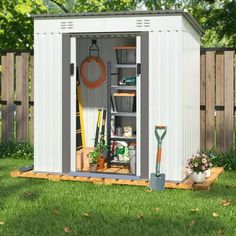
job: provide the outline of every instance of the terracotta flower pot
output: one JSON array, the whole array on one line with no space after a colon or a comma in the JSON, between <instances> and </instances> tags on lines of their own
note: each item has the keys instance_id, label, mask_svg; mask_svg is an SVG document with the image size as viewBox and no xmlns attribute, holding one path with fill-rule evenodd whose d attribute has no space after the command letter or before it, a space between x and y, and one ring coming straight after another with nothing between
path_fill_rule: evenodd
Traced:
<instances>
[{"instance_id":1,"label":"terracotta flower pot","mask_svg":"<svg viewBox=\"0 0 236 236\"><path fill-rule=\"evenodd\" d=\"M103 170L105 167L105 159L102 155L98 160L97 166L99 167L96 169L100 170Z\"/></svg>"},{"instance_id":2,"label":"terracotta flower pot","mask_svg":"<svg viewBox=\"0 0 236 236\"><path fill-rule=\"evenodd\" d=\"M198 172L192 172L191 177L193 181L193 182L197 183L201 183L205 181L206 176L205 172L201 172L197 173Z\"/></svg>"}]
</instances>

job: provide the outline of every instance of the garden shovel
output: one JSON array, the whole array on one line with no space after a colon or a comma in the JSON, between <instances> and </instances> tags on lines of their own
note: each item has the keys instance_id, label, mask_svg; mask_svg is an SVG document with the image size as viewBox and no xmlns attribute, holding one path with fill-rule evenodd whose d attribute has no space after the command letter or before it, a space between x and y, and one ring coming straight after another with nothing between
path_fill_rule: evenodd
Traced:
<instances>
[{"instance_id":1,"label":"garden shovel","mask_svg":"<svg viewBox=\"0 0 236 236\"><path fill-rule=\"evenodd\" d=\"M166 134L167 130L167 126L155 126L155 135L157 139L158 145L157 149L156 162L156 173L151 173L150 186L150 187L152 190L156 190L163 191L165 187L165 175L164 173L160 173L161 152L162 146L162 142Z\"/></svg>"}]
</instances>

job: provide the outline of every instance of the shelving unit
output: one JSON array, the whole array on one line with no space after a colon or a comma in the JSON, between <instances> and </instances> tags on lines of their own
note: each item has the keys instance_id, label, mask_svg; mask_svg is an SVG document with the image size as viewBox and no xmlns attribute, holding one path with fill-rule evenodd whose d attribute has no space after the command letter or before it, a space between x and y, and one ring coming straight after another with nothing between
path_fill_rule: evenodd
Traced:
<instances>
[{"instance_id":1,"label":"shelving unit","mask_svg":"<svg viewBox=\"0 0 236 236\"><path fill-rule=\"evenodd\" d=\"M111 112L111 116L115 116L126 117L136 117L136 112Z\"/></svg>"},{"instance_id":2,"label":"shelving unit","mask_svg":"<svg viewBox=\"0 0 236 236\"><path fill-rule=\"evenodd\" d=\"M137 66L136 64L113 64L110 62L108 62L107 67L107 123L107 143L110 148L112 146L112 142L117 141L124 141L128 143L136 142L136 135L130 136L132 137L114 135L115 133L112 134L111 120L114 119L115 124L114 132L116 128L117 119L121 120L124 119L130 119L134 120L133 123L135 122L135 130L136 128L136 110L129 112L120 111L114 110L114 103L116 102L113 94L119 92L126 92L135 93L134 102L136 102L137 91L137 87L133 85L119 85L119 81L122 77L122 72L128 69L134 70L133 74L137 75L136 74ZM108 166L115 165L121 165L125 166L129 165L129 162L120 161L114 160L115 156L111 154L111 150L109 147L107 162ZM116 75L117 84L114 84L113 79ZM114 73L112 71L114 70L118 70ZM113 110L112 108L112 101L113 103Z\"/></svg>"},{"instance_id":3,"label":"shelving unit","mask_svg":"<svg viewBox=\"0 0 236 236\"><path fill-rule=\"evenodd\" d=\"M128 91L126 90L131 91L136 91L136 86L124 86L118 85L120 86L112 85L111 86L111 90L119 90Z\"/></svg>"}]
</instances>

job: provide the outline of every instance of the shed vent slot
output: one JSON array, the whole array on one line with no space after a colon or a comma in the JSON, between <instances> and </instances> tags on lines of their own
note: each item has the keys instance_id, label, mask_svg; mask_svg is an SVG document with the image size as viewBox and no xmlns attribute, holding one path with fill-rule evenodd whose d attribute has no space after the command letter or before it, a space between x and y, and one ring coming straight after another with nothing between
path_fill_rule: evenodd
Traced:
<instances>
[{"instance_id":1,"label":"shed vent slot","mask_svg":"<svg viewBox=\"0 0 236 236\"><path fill-rule=\"evenodd\" d=\"M65 22L61 22L61 29L73 29L74 27L74 22L69 21L67 22L63 21Z\"/></svg>"},{"instance_id":2,"label":"shed vent slot","mask_svg":"<svg viewBox=\"0 0 236 236\"><path fill-rule=\"evenodd\" d=\"M150 27L150 20L144 20L144 27Z\"/></svg>"},{"instance_id":3,"label":"shed vent slot","mask_svg":"<svg viewBox=\"0 0 236 236\"><path fill-rule=\"evenodd\" d=\"M150 27L150 20L149 19L146 19L142 20L136 20L136 27L140 28L141 27Z\"/></svg>"},{"instance_id":4,"label":"shed vent slot","mask_svg":"<svg viewBox=\"0 0 236 236\"><path fill-rule=\"evenodd\" d=\"M68 25L68 29L73 29L74 27L74 26L73 22L68 22L67 27Z\"/></svg>"},{"instance_id":5,"label":"shed vent slot","mask_svg":"<svg viewBox=\"0 0 236 236\"><path fill-rule=\"evenodd\" d=\"M143 27L143 20L136 20L136 27Z\"/></svg>"},{"instance_id":6,"label":"shed vent slot","mask_svg":"<svg viewBox=\"0 0 236 236\"><path fill-rule=\"evenodd\" d=\"M61 22L61 29L66 29L66 22Z\"/></svg>"}]
</instances>

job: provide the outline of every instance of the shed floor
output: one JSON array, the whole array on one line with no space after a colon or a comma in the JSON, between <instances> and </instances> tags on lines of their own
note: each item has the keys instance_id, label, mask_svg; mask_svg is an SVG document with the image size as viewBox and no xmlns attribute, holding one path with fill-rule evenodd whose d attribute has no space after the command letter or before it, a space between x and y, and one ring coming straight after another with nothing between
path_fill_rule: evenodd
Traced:
<instances>
[{"instance_id":1,"label":"shed floor","mask_svg":"<svg viewBox=\"0 0 236 236\"><path fill-rule=\"evenodd\" d=\"M90 182L100 184L113 184L128 185L145 186L149 186L149 181L141 180L128 180L116 179L96 178L88 177L72 176L61 174L49 174L35 173L34 171L22 172L21 172L17 170L11 172L11 177L36 178L40 179L59 180L77 181L86 182ZM166 181L165 186L166 188L183 189L209 190L212 184L216 181L218 177L224 170L222 167L214 167L211 171L211 177L207 178L205 182L200 184L196 184L189 178L188 178L181 183L177 183L171 182Z\"/></svg>"},{"instance_id":2,"label":"shed floor","mask_svg":"<svg viewBox=\"0 0 236 236\"><path fill-rule=\"evenodd\" d=\"M14 177L33 178L46 179L58 181L63 180L73 181L90 182L100 184L115 184L126 185L145 186L149 186L149 181L141 180L126 180L116 179L96 178L88 177L72 176L61 174L50 174L36 173L33 171L25 172L21 172L17 170L11 172L11 176ZM218 177L224 170L222 167L214 167L211 171L211 175L210 177L206 179L206 181L200 184L196 184L189 178L188 178L181 183L175 183L166 181L165 186L167 188L182 189L209 190L212 184L216 181Z\"/></svg>"}]
</instances>

